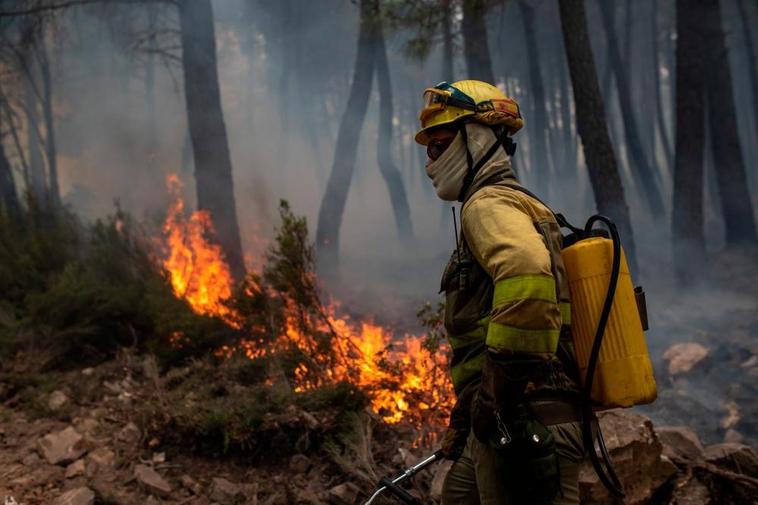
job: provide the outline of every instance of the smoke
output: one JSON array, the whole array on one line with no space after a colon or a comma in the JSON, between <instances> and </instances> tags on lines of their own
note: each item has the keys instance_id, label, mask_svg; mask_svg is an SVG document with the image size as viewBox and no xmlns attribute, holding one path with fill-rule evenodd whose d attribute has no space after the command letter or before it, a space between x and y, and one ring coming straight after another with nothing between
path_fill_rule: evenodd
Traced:
<instances>
[{"instance_id":1,"label":"smoke","mask_svg":"<svg viewBox=\"0 0 758 505\"><path fill-rule=\"evenodd\" d=\"M295 213L307 216L312 235L333 158L336 133L347 100L357 44L358 5L340 0L315 3L236 1L214 2L219 75L225 119L233 163L238 216L247 256L259 257L276 224L279 199L289 200ZM137 41L150 27L147 11L130 6L106 11L85 7L71 9L63 18L54 59L54 85L62 191L67 201L90 219L111 212L115 200L139 218L158 223L170 202L164 183L166 175L178 172L193 205L194 189L180 66L173 60L154 55L154 107L150 110L145 77L150 59ZM440 272L454 244L450 208L437 200L423 171L424 151L412 141L423 88L440 81L465 78L465 65L458 53L454 62L455 76L441 75L443 64L439 43L423 63L406 57L401 49L412 30L386 31L394 99L393 157L402 174L411 209L415 239L412 244L401 243L395 227L389 194L376 162L378 92L375 81L341 229L342 278L337 290L356 301L356 310L409 320L417 304L437 293ZM595 211L580 145L573 145L560 111L569 90L556 5L539 5L536 32L551 125L549 153L555 172L550 175L546 200L577 224ZM514 161L524 184L533 187L537 183L530 161L533 150L546 148L529 141L533 135L531 83L525 58L523 24L518 8L496 8L488 18L491 52L498 83L521 103L527 126L515 138L520 146ZM649 215L626 157L615 96L606 97L612 134L635 230L643 281L656 281L671 270L669 217ZM706 191L707 239L712 250L723 246L718 194L709 178ZM176 15L170 6L158 14L159 49L181 56L166 31L177 27ZM599 17L593 6L589 12L599 76L604 72L605 51ZM756 142L743 142L751 184L755 185ZM751 94L744 73L734 64L737 100L743 100ZM672 110L672 74L663 73L664 108ZM645 13L635 13L632 37L644 37ZM743 135L755 134L755 124L743 111L739 117ZM666 166L660 139L654 139L655 166ZM664 194L670 194L672 174L661 168ZM738 38L732 37L732 58L742 57ZM736 13L726 13L727 25L736 27ZM660 23L671 22L672 12L662 10ZM644 55L633 52L636 66Z\"/></svg>"}]
</instances>

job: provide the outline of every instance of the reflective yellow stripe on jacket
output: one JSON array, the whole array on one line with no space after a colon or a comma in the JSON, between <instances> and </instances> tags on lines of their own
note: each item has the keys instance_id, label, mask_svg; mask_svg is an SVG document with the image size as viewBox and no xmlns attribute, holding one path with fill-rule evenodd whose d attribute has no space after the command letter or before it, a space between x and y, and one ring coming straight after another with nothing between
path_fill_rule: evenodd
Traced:
<instances>
[{"instance_id":1,"label":"reflective yellow stripe on jacket","mask_svg":"<svg viewBox=\"0 0 758 505\"><path fill-rule=\"evenodd\" d=\"M528 274L508 278L498 281L494 288L492 315L485 342L489 347L516 352L541 353L554 353L557 347L560 332L561 316L556 297L555 281L552 276L540 274Z\"/></svg>"},{"instance_id":2,"label":"reflective yellow stripe on jacket","mask_svg":"<svg viewBox=\"0 0 758 505\"><path fill-rule=\"evenodd\" d=\"M483 364L485 347L483 344L486 338L489 321L489 317L485 317L476 323L475 328L463 334L458 335L448 334L448 340L453 352L453 356L450 371L455 390L458 391L460 387L479 374Z\"/></svg>"}]
</instances>

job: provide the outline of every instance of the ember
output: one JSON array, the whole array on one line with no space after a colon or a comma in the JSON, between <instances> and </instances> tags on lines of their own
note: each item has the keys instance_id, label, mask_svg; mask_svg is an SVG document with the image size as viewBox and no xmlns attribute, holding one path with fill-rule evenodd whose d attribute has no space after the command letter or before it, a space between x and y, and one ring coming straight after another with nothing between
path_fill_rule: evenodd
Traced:
<instances>
[{"instance_id":1,"label":"ember","mask_svg":"<svg viewBox=\"0 0 758 505\"><path fill-rule=\"evenodd\" d=\"M418 427L425 426L440 427L446 419L453 402L452 388L446 371L447 357L445 353L431 353L423 347L424 336L411 335L395 338L391 331L370 321L351 321L349 317L337 315L338 304L333 302L324 308L324 321L317 324L317 331L332 335L332 348L320 352L316 337L301 329L294 301L286 301L286 330L272 340L253 335L240 340L236 347L224 346L217 351L217 356L228 358L238 352L252 360L294 348L310 358L294 369L293 390L300 392L343 381L354 384L370 394L372 411L388 423L408 422ZM187 300L197 313L219 317L235 328L240 328L240 317L225 302L232 296L233 282L220 248L207 239L213 228L208 212L197 211L186 217L179 179L173 175L168 178L169 189L174 199L163 227L167 256L162 265L168 271L175 294Z\"/></svg>"}]
</instances>

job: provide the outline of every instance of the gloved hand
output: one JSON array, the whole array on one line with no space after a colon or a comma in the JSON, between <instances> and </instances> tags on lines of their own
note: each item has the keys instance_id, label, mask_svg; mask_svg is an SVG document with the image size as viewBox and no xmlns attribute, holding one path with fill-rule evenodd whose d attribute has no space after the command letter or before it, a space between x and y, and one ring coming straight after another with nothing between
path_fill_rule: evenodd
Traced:
<instances>
[{"instance_id":1,"label":"gloved hand","mask_svg":"<svg viewBox=\"0 0 758 505\"><path fill-rule=\"evenodd\" d=\"M480 442L487 443L496 435L497 426L495 412L499 411L500 418L506 424L513 420L519 406L523 404L525 394L531 377L544 371L541 366L545 361L539 357L523 353L502 354L492 349L487 349L482 372L482 381L472 401L471 409L472 427L475 435Z\"/></svg>"},{"instance_id":2,"label":"gloved hand","mask_svg":"<svg viewBox=\"0 0 758 505\"><path fill-rule=\"evenodd\" d=\"M465 448L468 436L471 430L471 402L474 394L478 387L478 382L468 384L458 394L457 402L451 412L448 427L441 442L441 449L446 459L455 461L459 458Z\"/></svg>"},{"instance_id":3,"label":"gloved hand","mask_svg":"<svg viewBox=\"0 0 758 505\"><path fill-rule=\"evenodd\" d=\"M446 459L456 461L462 454L465 448L470 429L459 429L448 427L443 436L440 449Z\"/></svg>"}]
</instances>

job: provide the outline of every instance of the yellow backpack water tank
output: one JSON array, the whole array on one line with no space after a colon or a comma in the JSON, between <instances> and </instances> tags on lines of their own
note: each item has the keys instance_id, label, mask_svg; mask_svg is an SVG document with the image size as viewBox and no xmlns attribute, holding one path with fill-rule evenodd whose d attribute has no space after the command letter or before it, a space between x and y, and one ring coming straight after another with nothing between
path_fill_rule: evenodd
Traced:
<instances>
[{"instance_id":1,"label":"yellow backpack water tank","mask_svg":"<svg viewBox=\"0 0 758 505\"><path fill-rule=\"evenodd\" d=\"M628 265L622 248L619 278L613 303L600 350L592 386L591 398L596 407L629 407L653 402L658 394L652 366L644 336L643 327ZM607 238L595 236L580 240L562 250L562 254L568 278L571 297L571 314L572 330L575 352L582 380L585 381L589 359L598 323L605 300L612 271L613 243Z\"/></svg>"}]
</instances>

